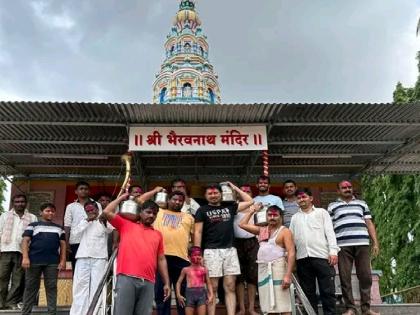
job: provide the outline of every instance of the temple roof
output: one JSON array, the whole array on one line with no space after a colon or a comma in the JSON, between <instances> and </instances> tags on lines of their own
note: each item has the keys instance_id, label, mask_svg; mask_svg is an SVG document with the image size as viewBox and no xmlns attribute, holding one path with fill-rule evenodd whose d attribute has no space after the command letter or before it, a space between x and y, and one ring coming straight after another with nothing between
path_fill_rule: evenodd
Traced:
<instances>
[{"instance_id":1,"label":"temple roof","mask_svg":"<svg viewBox=\"0 0 420 315\"><path fill-rule=\"evenodd\" d=\"M365 173L379 174L386 173L400 174L420 173L420 103L399 105L391 104L259 104L167 105L63 102L59 103L45 102L0 102L0 174L34 178L47 177L118 177L122 171L120 156L128 150L128 129L130 125L145 126L168 125L186 126L237 125L262 124L267 125L270 161L270 175L274 178L295 177L316 178L344 178ZM245 181L248 177L260 174L262 169L261 153L253 151L230 151L226 152L135 152L134 157L134 176L144 175L148 180L172 178L178 176L203 180L214 180L226 177Z\"/></svg>"}]
</instances>

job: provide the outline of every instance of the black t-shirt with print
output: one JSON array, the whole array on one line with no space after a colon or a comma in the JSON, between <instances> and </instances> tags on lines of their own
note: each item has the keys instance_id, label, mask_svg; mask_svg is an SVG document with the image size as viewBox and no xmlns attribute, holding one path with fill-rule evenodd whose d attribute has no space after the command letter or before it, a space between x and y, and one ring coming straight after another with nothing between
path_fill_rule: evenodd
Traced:
<instances>
[{"instance_id":1,"label":"black t-shirt with print","mask_svg":"<svg viewBox=\"0 0 420 315\"><path fill-rule=\"evenodd\" d=\"M202 242L202 246L204 249L208 249L229 248L233 246L234 233L233 232L233 225L234 217L237 213L238 205L234 204L216 206L206 205L202 206L196 211L195 222L203 222Z\"/></svg>"}]
</instances>

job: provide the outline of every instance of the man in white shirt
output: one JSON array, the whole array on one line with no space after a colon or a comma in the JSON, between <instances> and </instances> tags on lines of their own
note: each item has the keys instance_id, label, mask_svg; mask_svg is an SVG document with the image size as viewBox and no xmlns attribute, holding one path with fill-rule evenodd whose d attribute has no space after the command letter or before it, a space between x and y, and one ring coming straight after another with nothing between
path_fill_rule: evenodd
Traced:
<instances>
[{"instance_id":1,"label":"man in white shirt","mask_svg":"<svg viewBox=\"0 0 420 315\"><path fill-rule=\"evenodd\" d=\"M76 183L75 193L77 198L74 202L67 205L65 212L64 221L64 225L65 233L66 237L67 249L72 266L72 271L74 275L76 260L76 255L80 242L81 236L75 234L71 232L80 222L86 218L86 214L84 208L85 203L93 200L89 198L89 191L90 187L88 183L84 181L80 181ZM100 212L103 210L98 202L98 207Z\"/></svg>"},{"instance_id":2,"label":"man in white shirt","mask_svg":"<svg viewBox=\"0 0 420 315\"><path fill-rule=\"evenodd\" d=\"M280 209L284 210L284 208L282 200L280 197L270 194L270 179L268 176L262 175L258 177L258 178L256 186L258 190L258 196L254 197L254 201L256 202L260 202L265 206L269 207L267 206L275 205L279 207Z\"/></svg>"},{"instance_id":3,"label":"man in white shirt","mask_svg":"<svg viewBox=\"0 0 420 315\"><path fill-rule=\"evenodd\" d=\"M188 213L194 216L196 212L200 206L194 199L189 197L187 193L186 184L186 183L183 179L179 178L172 180L171 186L171 190L172 192L177 191L184 193L185 197L185 199L181 212Z\"/></svg>"},{"instance_id":4,"label":"man in white shirt","mask_svg":"<svg viewBox=\"0 0 420 315\"><path fill-rule=\"evenodd\" d=\"M17 309L17 304L22 301L23 294L24 272L21 265L22 261L22 254L21 245L23 240L22 235L26 227L31 223L37 221L37 217L29 212L26 208L27 204L27 200L26 196L22 194L18 194L12 198L13 208L0 216L0 309ZM9 290L9 281L10 282L10 289Z\"/></svg>"},{"instance_id":5,"label":"man in white shirt","mask_svg":"<svg viewBox=\"0 0 420 315\"><path fill-rule=\"evenodd\" d=\"M300 207L299 211L292 217L290 229L293 233L296 247L297 269L298 278L304 292L316 313L318 308L316 289L316 280L318 284L324 315L335 315L336 311L335 284L334 285L335 270L333 266L337 264L339 247L337 245L336 238L329 213L325 209L314 207L312 193L308 188L296 191L297 201Z\"/></svg>"},{"instance_id":6,"label":"man in white shirt","mask_svg":"<svg viewBox=\"0 0 420 315\"><path fill-rule=\"evenodd\" d=\"M103 218L99 217L99 211L98 204L93 201L87 201L84 206L86 216L73 230L73 234L80 237L81 241L76 255L77 261L73 282L73 301L70 312L70 315L86 314L93 297L105 271L108 257L107 244L108 234L112 233L113 227Z\"/></svg>"}]
</instances>

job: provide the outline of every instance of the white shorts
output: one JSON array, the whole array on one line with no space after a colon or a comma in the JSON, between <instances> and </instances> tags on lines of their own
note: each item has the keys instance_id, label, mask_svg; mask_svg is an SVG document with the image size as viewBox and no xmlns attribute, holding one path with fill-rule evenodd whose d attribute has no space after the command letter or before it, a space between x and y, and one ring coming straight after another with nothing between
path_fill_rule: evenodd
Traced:
<instances>
[{"instance_id":1,"label":"white shorts","mask_svg":"<svg viewBox=\"0 0 420 315\"><path fill-rule=\"evenodd\" d=\"M236 248L232 247L231 248L215 249L204 249L204 264L208 270L210 278L214 278L229 275L237 275L241 274L239 261L237 253Z\"/></svg>"}]
</instances>

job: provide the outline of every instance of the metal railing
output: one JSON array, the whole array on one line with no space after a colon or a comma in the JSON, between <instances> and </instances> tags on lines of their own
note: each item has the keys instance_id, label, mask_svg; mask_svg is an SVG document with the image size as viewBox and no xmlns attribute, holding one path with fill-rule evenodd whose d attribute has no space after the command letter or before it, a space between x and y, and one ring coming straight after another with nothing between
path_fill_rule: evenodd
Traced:
<instances>
[{"instance_id":1,"label":"metal railing","mask_svg":"<svg viewBox=\"0 0 420 315\"><path fill-rule=\"evenodd\" d=\"M88 311L86 315L105 315L112 314L113 299L114 299L113 293L113 289L115 273L113 275L112 273L115 259L117 255L118 249L115 249L107 263L105 272L96 290L93 298L91 303L90 303ZM111 286L111 290L107 290L110 288ZM112 301L109 304L108 301Z\"/></svg>"},{"instance_id":2,"label":"metal railing","mask_svg":"<svg viewBox=\"0 0 420 315\"><path fill-rule=\"evenodd\" d=\"M115 249L112 254L106 266L106 269L104 274L95 293L86 315L108 315L113 313L112 309L114 297L113 292L115 281L115 272L112 274L114 264L118 249ZM316 315L316 314L309 301L304 293L295 276L292 273L292 285L290 289L291 293L292 309L293 315L299 314L300 315ZM296 303L296 296L299 302L300 303ZM111 288L111 290L107 289Z\"/></svg>"},{"instance_id":3,"label":"metal railing","mask_svg":"<svg viewBox=\"0 0 420 315\"><path fill-rule=\"evenodd\" d=\"M381 296L382 301L388 304L412 303L420 303L420 285L417 285L412 287L393 292L386 294Z\"/></svg>"},{"instance_id":4,"label":"metal railing","mask_svg":"<svg viewBox=\"0 0 420 315\"><path fill-rule=\"evenodd\" d=\"M292 314L295 315L297 314L302 315L315 315L317 314L313 308L312 307L308 299L304 293L303 290L299 284L294 274L292 274L292 282L293 286L291 286L291 292L292 310ZM298 299L300 303L296 303L296 295Z\"/></svg>"}]
</instances>

